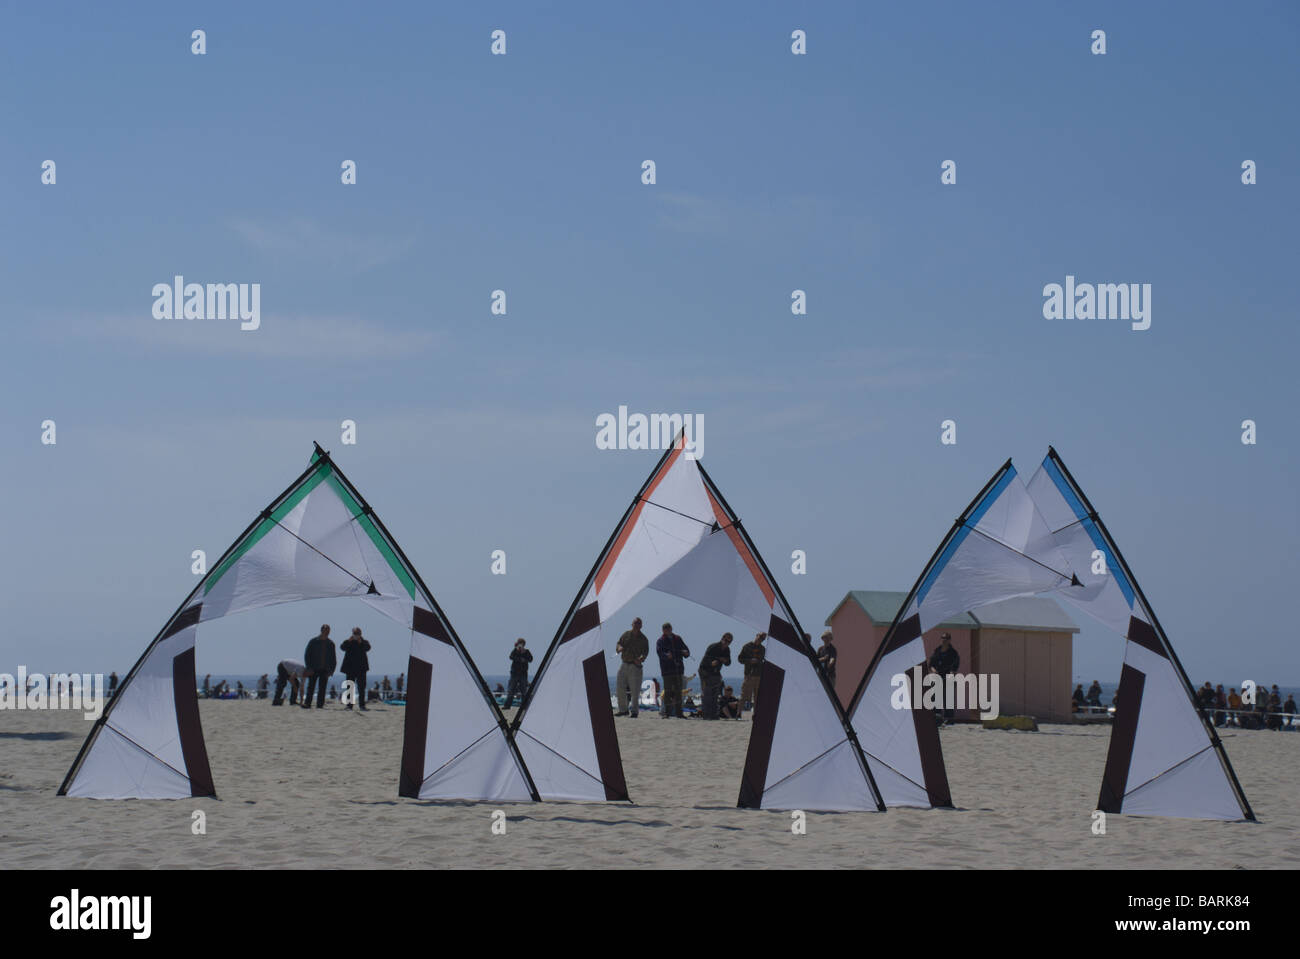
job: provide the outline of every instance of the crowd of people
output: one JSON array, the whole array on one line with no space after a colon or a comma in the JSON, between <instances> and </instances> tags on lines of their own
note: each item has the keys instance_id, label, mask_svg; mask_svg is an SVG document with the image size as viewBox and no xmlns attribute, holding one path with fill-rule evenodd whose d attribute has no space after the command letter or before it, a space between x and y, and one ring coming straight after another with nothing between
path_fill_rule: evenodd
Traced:
<instances>
[{"instance_id":1,"label":"crowd of people","mask_svg":"<svg viewBox=\"0 0 1300 959\"><path fill-rule=\"evenodd\" d=\"M351 635L336 647L330 636L330 625L324 624L318 634L307 641L302 660L284 659L277 664L274 694L270 705L282 706L288 689L288 704L310 709L314 699L317 710L323 708L326 701L344 701L346 709L366 710L368 702L401 699L404 693L405 674L398 675L395 685L386 675L367 690L368 656L371 646L359 627L354 628ZM209 673L204 678L199 692L202 698L234 699L254 698L266 699L271 695L269 674L264 674L257 680L255 692L237 681L233 690L228 680L213 681ZM331 681L337 670L351 685L342 689ZM342 663L338 659L338 650L343 652ZM110 683L116 687L116 673Z\"/></svg>"},{"instance_id":2,"label":"crowd of people","mask_svg":"<svg viewBox=\"0 0 1300 959\"><path fill-rule=\"evenodd\" d=\"M735 639L729 631L707 647L699 660L697 673L686 676L686 663L693 655L684 640L674 632L671 623L664 622L653 649L659 666L659 677L652 680L661 719L686 718L688 710L695 718L707 720L738 719L756 703L766 650L764 644L768 634L761 632L741 647L735 661L743 667L744 678L740 695L722 680L722 668L732 664L731 647ZM642 630L642 621L638 616L616 642L615 653L619 661L615 684L616 717L636 718L640 713L644 666L651 653L650 641ZM529 686L529 667L533 659L524 639L519 637L510 651L510 684L505 693L504 708L511 708L517 698L524 702ZM831 633L827 630L816 653L833 687L838 655L833 643ZM698 705L686 684L698 674L701 685L701 696ZM804 634L805 641L811 644L811 636Z\"/></svg>"},{"instance_id":3,"label":"crowd of people","mask_svg":"<svg viewBox=\"0 0 1300 959\"><path fill-rule=\"evenodd\" d=\"M696 673L686 676L686 662L693 656L686 642L665 622L654 645L660 676L652 681L660 718L738 719L756 703L766 655L764 631L742 646L736 658L745 675L739 696L722 680L722 668L732 664L733 635L728 631L704 650ZM273 706L283 706L287 687L289 705L323 708L326 700L345 700L345 708L367 710L367 702L404 698L405 674L398 675L395 686L387 676L366 690L371 645L358 626L336 649L329 625L323 624L318 635L307 641L302 660L284 659L277 664ZM1255 687L1246 695L1207 682L1196 691L1196 704L1217 727L1278 730L1300 727L1294 694L1283 699L1277 685ZM652 651L638 616L615 643L619 664L615 685L616 717L636 718L640 713L644 666ZM510 651L509 687L496 689L507 710L527 699L532 654L524 638L518 638ZM942 676L958 670L960 660L946 632L926 666ZM1103 711L1101 683L1095 679L1087 691L1078 683L1072 694L1073 712ZM249 698L254 694L238 680L233 690L227 680L213 682L209 673L202 682L202 698ZM838 654L829 629L815 652L830 685L834 687ZM255 698L266 699L270 688L268 673L258 679ZM352 684L341 693L330 681L338 670ZM702 691L698 704L686 684L698 675ZM953 722L953 711L945 709L935 717L940 724ZM119 687L116 672L109 679L110 695ZM804 633L805 642L811 647L811 635ZM343 652L342 663L338 662L337 649Z\"/></svg>"},{"instance_id":4,"label":"crowd of people","mask_svg":"<svg viewBox=\"0 0 1300 959\"><path fill-rule=\"evenodd\" d=\"M1230 726L1239 728L1279 730L1292 727L1296 720L1297 705L1292 693L1283 702L1278 686L1274 683L1270 689L1261 684L1243 696L1232 686L1226 695L1222 685L1213 688L1208 681L1196 691L1197 705L1210 716L1216 727Z\"/></svg>"},{"instance_id":5,"label":"crowd of people","mask_svg":"<svg viewBox=\"0 0 1300 959\"><path fill-rule=\"evenodd\" d=\"M1284 701L1278 686L1274 683L1270 689L1261 684L1244 696L1233 686L1225 693L1222 683L1214 687L1208 680L1195 692L1195 703L1211 720L1216 727L1281 730L1285 728L1300 727L1294 695L1289 693ZM1080 683L1074 690L1072 708L1076 713L1102 707L1100 682L1094 680L1086 695ZM1118 699L1118 690L1112 698L1111 705L1115 705Z\"/></svg>"}]
</instances>

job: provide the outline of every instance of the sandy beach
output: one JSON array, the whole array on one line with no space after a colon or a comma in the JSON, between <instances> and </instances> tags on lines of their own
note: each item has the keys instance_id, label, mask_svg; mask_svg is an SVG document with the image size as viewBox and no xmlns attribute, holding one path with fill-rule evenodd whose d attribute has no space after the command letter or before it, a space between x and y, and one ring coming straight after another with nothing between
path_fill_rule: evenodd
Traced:
<instances>
[{"instance_id":1,"label":"sandy beach","mask_svg":"<svg viewBox=\"0 0 1300 959\"><path fill-rule=\"evenodd\" d=\"M942 740L956 809L807 815L807 835L792 835L790 813L735 809L750 722L665 721L651 713L617 722L632 805L430 803L397 797L403 707L375 706L365 715L331 704L321 713L251 701L201 701L201 714L219 800L105 801L57 797L55 793L90 726L77 711L0 712L0 848L7 868L504 868L710 868L1072 868L1125 867L1220 869L1259 866L1262 849L1271 868L1300 867L1299 734L1225 730L1226 747L1260 822L1255 824L1111 816L1104 836L1093 836L1090 825L1110 730L1104 726L1042 726L1039 732L1006 732L963 726L943 729ZM492 835L492 812L499 807L506 814L506 835ZM193 811L206 813L206 835L191 834Z\"/></svg>"}]
</instances>

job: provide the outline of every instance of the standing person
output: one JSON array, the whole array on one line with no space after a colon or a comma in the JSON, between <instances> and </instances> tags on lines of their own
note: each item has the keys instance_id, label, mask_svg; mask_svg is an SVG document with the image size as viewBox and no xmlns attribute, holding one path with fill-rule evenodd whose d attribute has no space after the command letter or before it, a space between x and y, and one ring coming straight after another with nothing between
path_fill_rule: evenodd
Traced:
<instances>
[{"instance_id":1,"label":"standing person","mask_svg":"<svg viewBox=\"0 0 1300 959\"><path fill-rule=\"evenodd\" d=\"M702 699L701 718L711 720L719 719L719 700L723 685L721 672L722 666L732 664L729 649L733 636L728 632L723 634L720 640L708 647L700 663L699 673L702 686Z\"/></svg>"},{"instance_id":2,"label":"standing person","mask_svg":"<svg viewBox=\"0 0 1300 959\"><path fill-rule=\"evenodd\" d=\"M369 666L367 654L372 645L363 637L360 627L355 627L350 637L339 646L344 652L341 670L345 678L353 682L354 700L362 711L366 711L365 692L366 676ZM354 707L350 701L345 708L350 710Z\"/></svg>"},{"instance_id":3,"label":"standing person","mask_svg":"<svg viewBox=\"0 0 1300 959\"><path fill-rule=\"evenodd\" d=\"M1220 683L1216 688L1213 703L1215 710L1213 717L1213 722L1216 727L1222 727L1225 723L1225 712L1227 705L1227 698L1223 687Z\"/></svg>"},{"instance_id":4,"label":"standing person","mask_svg":"<svg viewBox=\"0 0 1300 959\"><path fill-rule=\"evenodd\" d=\"M1100 700L1102 692L1101 686L1098 680L1094 680L1089 689L1087 695L1087 704L1091 706L1101 706Z\"/></svg>"},{"instance_id":5,"label":"standing person","mask_svg":"<svg viewBox=\"0 0 1300 959\"><path fill-rule=\"evenodd\" d=\"M533 660L533 655L526 647L526 640L522 637L517 639L509 655L511 661L510 672L510 680L503 708L508 709L512 708L515 696L519 697L521 704L527 692L528 682L529 665ZM399 676L399 692L401 679Z\"/></svg>"},{"instance_id":6,"label":"standing person","mask_svg":"<svg viewBox=\"0 0 1300 959\"><path fill-rule=\"evenodd\" d=\"M649 645L647 637L641 632L642 620L638 617L633 620L631 629L622 634L616 644L616 651L621 657L621 663L616 680L619 709L615 716L626 716L630 714L633 719L638 715L641 681L642 683L642 666L649 653Z\"/></svg>"},{"instance_id":7,"label":"standing person","mask_svg":"<svg viewBox=\"0 0 1300 959\"><path fill-rule=\"evenodd\" d=\"M684 660L691 655L689 649L680 636L673 633L671 623L663 623L661 636L656 643L656 652L659 660L664 688L660 717L666 719L671 717L682 718L682 693L684 670Z\"/></svg>"},{"instance_id":8,"label":"standing person","mask_svg":"<svg viewBox=\"0 0 1300 959\"><path fill-rule=\"evenodd\" d=\"M765 658L765 649L762 645L767 633L761 632L755 635L754 640L744 645L737 658L739 663L744 666L744 677L740 699L743 708L747 702L752 709L756 703L763 662Z\"/></svg>"},{"instance_id":9,"label":"standing person","mask_svg":"<svg viewBox=\"0 0 1300 959\"><path fill-rule=\"evenodd\" d=\"M266 699L268 695L269 683L268 674L262 674L258 681L257 688L257 699Z\"/></svg>"},{"instance_id":10,"label":"standing person","mask_svg":"<svg viewBox=\"0 0 1300 959\"><path fill-rule=\"evenodd\" d=\"M210 698L211 694L211 679L210 674L206 674L203 681L202 688L203 698Z\"/></svg>"},{"instance_id":11,"label":"standing person","mask_svg":"<svg viewBox=\"0 0 1300 959\"><path fill-rule=\"evenodd\" d=\"M828 630L821 635L822 644L817 651L817 655L827 676L830 686L834 689L836 681L836 666L838 658L838 652L832 641L832 632Z\"/></svg>"},{"instance_id":12,"label":"standing person","mask_svg":"<svg viewBox=\"0 0 1300 959\"><path fill-rule=\"evenodd\" d=\"M286 659L277 664L277 678L272 705L279 706L283 704L283 694L286 684L291 685L289 705L297 705L300 692L302 688L301 684L306 670L305 664L297 660Z\"/></svg>"},{"instance_id":13,"label":"standing person","mask_svg":"<svg viewBox=\"0 0 1300 959\"><path fill-rule=\"evenodd\" d=\"M1235 687L1231 687L1228 697L1228 705L1230 712L1227 721L1228 725L1240 726L1240 719L1239 712L1242 706L1242 700Z\"/></svg>"},{"instance_id":14,"label":"standing person","mask_svg":"<svg viewBox=\"0 0 1300 959\"><path fill-rule=\"evenodd\" d=\"M317 709L323 708L327 690L329 677L335 672L337 663L335 643L329 638L330 626L326 624L321 627L320 634L309 641L305 649L304 659L307 669L307 689L303 699L302 708L309 708L313 692L318 689L317 698Z\"/></svg>"},{"instance_id":15,"label":"standing person","mask_svg":"<svg viewBox=\"0 0 1300 959\"><path fill-rule=\"evenodd\" d=\"M402 698L404 687L404 673L398 675L399 676L396 681L396 691L399 699Z\"/></svg>"},{"instance_id":16,"label":"standing person","mask_svg":"<svg viewBox=\"0 0 1300 959\"><path fill-rule=\"evenodd\" d=\"M1282 712L1287 713L1286 722L1287 728L1291 728L1294 721L1294 717L1297 711L1297 705L1294 698L1294 694L1288 694L1287 700L1282 704Z\"/></svg>"},{"instance_id":17,"label":"standing person","mask_svg":"<svg viewBox=\"0 0 1300 959\"><path fill-rule=\"evenodd\" d=\"M958 671L960 663L960 656L951 643L951 635L946 632L942 634L940 645L931 657L929 663L931 670L939 674L941 678ZM955 710L946 698L946 683L945 686L945 700L943 713L939 725L952 724L955 720ZM1081 684L1076 690L1076 695L1082 700L1083 695Z\"/></svg>"},{"instance_id":18,"label":"standing person","mask_svg":"<svg viewBox=\"0 0 1300 959\"><path fill-rule=\"evenodd\" d=\"M118 687L119 679L115 671L110 673L108 688L108 694L110 698L114 695Z\"/></svg>"}]
</instances>

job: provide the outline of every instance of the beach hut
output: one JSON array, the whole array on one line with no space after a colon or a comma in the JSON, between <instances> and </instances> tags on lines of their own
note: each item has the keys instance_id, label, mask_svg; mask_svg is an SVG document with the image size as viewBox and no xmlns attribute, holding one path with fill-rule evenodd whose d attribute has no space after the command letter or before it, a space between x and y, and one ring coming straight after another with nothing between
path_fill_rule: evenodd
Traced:
<instances>
[{"instance_id":1,"label":"beach hut","mask_svg":"<svg viewBox=\"0 0 1300 959\"><path fill-rule=\"evenodd\" d=\"M983 606L975 613L962 613L932 627L923 634L925 656L928 660L938 646L944 633L950 634L964 673L996 674L999 678L999 711L1005 715L1031 715L1043 722L1071 722L1072 641L1079 628L1054 600L1044 597L1023 597ZM855 590L849 592L825 621L832 631L839 658L835 688L845 709L908 593L901 591ZM957 721L975 721L979 717L976 709L956 710Z\"/></svg>"}]
</instances>

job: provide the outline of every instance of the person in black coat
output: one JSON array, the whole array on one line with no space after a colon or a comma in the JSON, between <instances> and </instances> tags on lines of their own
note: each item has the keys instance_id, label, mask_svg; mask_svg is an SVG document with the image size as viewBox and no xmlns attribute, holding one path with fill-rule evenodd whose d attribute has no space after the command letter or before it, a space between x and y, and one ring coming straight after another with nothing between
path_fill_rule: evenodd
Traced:
<instances>
[{"instance_id":1,"label":"person in black coat","mask_svg":"<svg viewBox=\"0 0 1300 959\"><path fill-rule=\"evenodd\" d=\"M529 665L533 660L532 652L526 649L526 639L518 638L509 655L511 663L510 681L503 708L510 709L517 694L521 702L525 698L528 686L528 677Z\"/></svg>"},{"instance_id":2,"label":"person in black coat","mask_svg":"<svg viewBox=\"0 0 1300 959\"><path fill-rule=\"evenodd\" d=\"M366 675L368 671L368 652L372 646L363 636L360 628L355 626L351 636L340 645L344 653L341 671L346 678L354 683L355 700L362 711L368 710L365 703ZM353 709L350 701L345 708Z\"/></svg>"},{"instance_id":3,"label":"person in black coat","mask_svg":"<svg viewBox=\"0 0 1300 959\"><path fill-rule=\"evenodd\" d=\"M951 635L946 632L941 635L941 643L935 650L929 661L930 670L942 677L958 672L960 662L960 657L956 649L952 646ZM955 723L955 710L952 703L946 702L946 685L945 687L945 701L942 713L936 715L936 721L939 725ZM1079 697L1082 698L1081 685L1077 691Z\"/></svg>"},{"instance_id":4,"label":"person in black coat","mask_svg":"<svg viewBox=\"0 0 1300 959\"><path fill-rule=\"evenodd\" d=\"M304 655L308 678L307 689L302 704L303 708L309 708L314 689L318 686L317 709L323 708L327 690L329 678L336 670L336 649L333 641L329 639L330 626L322 625L320 634L308 642Z\"/></svg>"}]
</instances>

